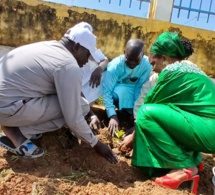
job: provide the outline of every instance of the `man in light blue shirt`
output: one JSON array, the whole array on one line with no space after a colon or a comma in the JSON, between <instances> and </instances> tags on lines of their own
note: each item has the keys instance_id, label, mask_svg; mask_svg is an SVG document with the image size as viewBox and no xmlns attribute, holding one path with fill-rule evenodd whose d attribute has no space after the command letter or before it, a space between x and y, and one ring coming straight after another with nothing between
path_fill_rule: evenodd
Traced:
<instances>
[{"instance_id":1,"label":"man in light blue shirt","mask_svg":"<svg viewBox=\"0 0 215 195\"><path fill-rule=\"evenodd\" d=\"M133 112L134 103L138 97L141 89L142 84L148 81L150 74L151 70L151 66L146 56L144 56L144 45L142 41L138 39L132 39L127 42L125 50L125 54L115 58L108 65L107 70L104 75L103 82L103 99L107 114L110 119L108 128L112 136L117 128L118 128L119 122L115 109L116 106L120 110L124 109L129 112Z\"/></svg>"}]
</instances>

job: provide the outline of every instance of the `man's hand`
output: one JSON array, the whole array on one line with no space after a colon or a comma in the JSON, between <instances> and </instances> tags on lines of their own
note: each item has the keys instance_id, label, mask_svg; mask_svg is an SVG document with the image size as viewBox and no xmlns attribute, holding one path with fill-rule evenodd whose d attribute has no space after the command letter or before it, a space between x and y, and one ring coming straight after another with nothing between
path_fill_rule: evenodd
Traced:
<instances>
[{"instance_id":1,"label":"man's hand","mask_svg":"<svg viewBox=\"0 0 215 195\"><path fill-rule=\"evenodd\" d=\"M103 70L99 65L92 73L91 76L89 83L89 84L92 88L97 87L100 85L101 79L102 74Z\"/></svg>"},{"instance_id":2,"label":"man's hand","mask_svg":"<svg viewBox=\"0 0 215 195\"><path fill-rule=\"evenodd\" d=\"M94 147L95 150L102 156L111 163L112 163L116 164L118 161L117 156L114 154L109 146L99 141L98 141L96 145Z\"/></svg>"},{"instance_id":3,"label":"man's hand","mask_svg":"<svg viewBox=\"0 0 215 195\"><path fill-rule=\"evenodd\" d=\"M124 138L124 139L119 148L120 151L125 152L130 152L133 148L134 135L134 131L133 133L128 135L125 137Z\"/></svg>"},{"instance_id":4,"label":"man's hand","mask_svg":"<svg viewBox=\"0 0 215 195\"><path fill-rule=\"evenodd\" d=\"M117 115L114 115L110 117L110 119L108 127L109 132L112 137L113 137L116 130L118 130L119 121Z\"/></svg>"},{"instance_id":5,"label":"man's hand","mask_svg":"<svg viewBox=\"0 0 215 195\"><path fill-rule=\"evenodd\" d=\"M89 125L91 129L95 130L97 134L97 129L98 131L101 127L100 121L96 115L92 115L94 116L91 116L91 121Z\"/></svg>"}]
</instances>

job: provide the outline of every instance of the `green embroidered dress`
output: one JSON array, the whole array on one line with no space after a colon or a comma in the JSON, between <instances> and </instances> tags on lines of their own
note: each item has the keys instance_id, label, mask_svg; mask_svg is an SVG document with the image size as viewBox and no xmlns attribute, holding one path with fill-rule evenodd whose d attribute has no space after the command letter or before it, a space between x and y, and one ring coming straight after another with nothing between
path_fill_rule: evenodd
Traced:
<instances>
[{"instance_id":1,"label":"green embroidered dress","mask_svg":"<svg viewBox=\"0 0 215 195\"><path fill-rule=\"evenodd\" d=\"M132 159L132 165L139 167L147 174L151 177L161 170L155 168L174 169L185 168L197 166L201 161L201 156L199 152L211 153L215 153L215 86L211 79L206 76L205 73L194 64L189 61L182 61L167 66L160 74L156 86L150 91L145 100L145 104L139 109L136 123L133 154Z\"/></svg>"}]
</instances>

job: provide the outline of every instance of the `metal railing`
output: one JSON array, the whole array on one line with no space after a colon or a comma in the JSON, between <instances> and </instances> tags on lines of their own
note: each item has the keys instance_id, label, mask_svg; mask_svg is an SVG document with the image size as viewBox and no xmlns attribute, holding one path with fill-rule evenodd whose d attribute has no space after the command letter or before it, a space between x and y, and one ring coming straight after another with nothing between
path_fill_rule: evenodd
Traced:
<instances>
[{"instance_id":1,"label":"metal railing","mask_svg":"<svg viewBox=\"0 0 215 195\"><path fill-rule=\"evenodd\" d=\"M215 0L174 0L174 3L172 15L171 22L184 25L201 28L205 28L211 30L215 30Z\"/></svg>"},{"instance_id":2,"label":"metal railing","mask_svg":"<svg viewBox=\"0 0 215 195\"><path fill-rule=\"evenodd\" d=\"M215 0L175 0L173 5L171 18L170 22L172 23L201 28L209 30L215 30ZM150 3L154 0L43 0L45 1L49 1L61 3L66 2L66 5L83 7L105 11L121 14L144 18L148 18L150 9ZM157 0L162 1L164 0Z\"/></svg>"},{"instance_id":3,"label":"metal railing","mask_svg":"<svg viewBox=\"0 0 215 195\"><path fill-rule=\"evenodd\" d=\"M140 1L139 5L139 9L140 11L142 7L142 3L145 2L149 3L152 1L150 0L137 0L135 1ZM129 0L129 8L131 8L133 0ZM122 0L119 0L119 6L121 6L122 2ZM111 4L111 1L113 0L109 0L109 4ZM103 0L98 0L100 2Z\"/></svg>"},{"instance_id":4,"label":"metal railing","mask_svg":"<svg viewBox=\"0 0 215 195\"><path fill-rule=\"evenodd\" d=\"M198 21L201 13L207 14L207 23L209 20L210 15L215 15L215 12L210 11L212 10L212 6L213 0L207 0L205 1L209 2L209 10L207 11L203 10L202 6L203 4L203 0L200 0L200 4L198 9L196 9L192 7L193 5L193 0L190 0L189 7L182 6L182 4L183 0L180 0L180 1L179 5L174 5L174 7L172 7L178 9L178 18L180 15L181 10L186 10L188 11L187 16L188 20L190 17L190 12L197 12L198 14L197 19ZM215 2L214 5L215 7Z\"/></svg>"},{"instance_id":5,"label":"metal railing","mask_svg":"<svg viewBox=\"0 0 215 195\"><path fill-rule=\"evenodd\" d=\"M151 0L97 0L100 4L106 4L106 9L105 11L109 11L110 12L122 14L139 17L146 18L148 17L149 9L150 4ZM116 8L118 8L118 10L114 9L113 11L113 6ZM108 4L110 5L107 5L107 1L108 1ZM109 10L106 10L108 9L109 7Z\"/></svg>"}]
</instances>

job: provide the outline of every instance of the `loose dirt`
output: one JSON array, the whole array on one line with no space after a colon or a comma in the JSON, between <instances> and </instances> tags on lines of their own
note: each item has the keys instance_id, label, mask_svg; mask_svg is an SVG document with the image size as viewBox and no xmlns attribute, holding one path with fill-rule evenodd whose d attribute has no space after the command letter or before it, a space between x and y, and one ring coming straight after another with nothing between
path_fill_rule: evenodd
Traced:
<instances>
[{"instance_id":1,"label":"loose dirt","mask_svg":"<svg viewBox=\"0 0 215 195\"><path fill-rule=\"evenodd\" d=\"M72 142L69 137L68 130L64 128L52 133L44 134L41 139L36 142L39 145L46 151L43 157L35 159L29 159L15 156L11 154L4 149L0 147L0 195L71 195L75 194L80 195L150 195L189 195L189 185L183 186L177 190L166 189L158 186L151 180L147 178L137 169L131 166L131 158L118 154L119 162L118 164L111 164L97 154L91 147L84 143L73 140ZM200 175L201 177L199 189L199 194L209 195L213 195L211 179L212 175L211 169L215 161L214 155L207 155L203 154L205 165L205 169ZM106 127L100 129L99 139L106 143L110 143L108 136L108 132ZM95 110L105 127L107 122L105 111L97 108ZM112 149L117 153L118 153L116 146L118 144L114 144L115 148Z\"/></svg>"}]
</instances>

